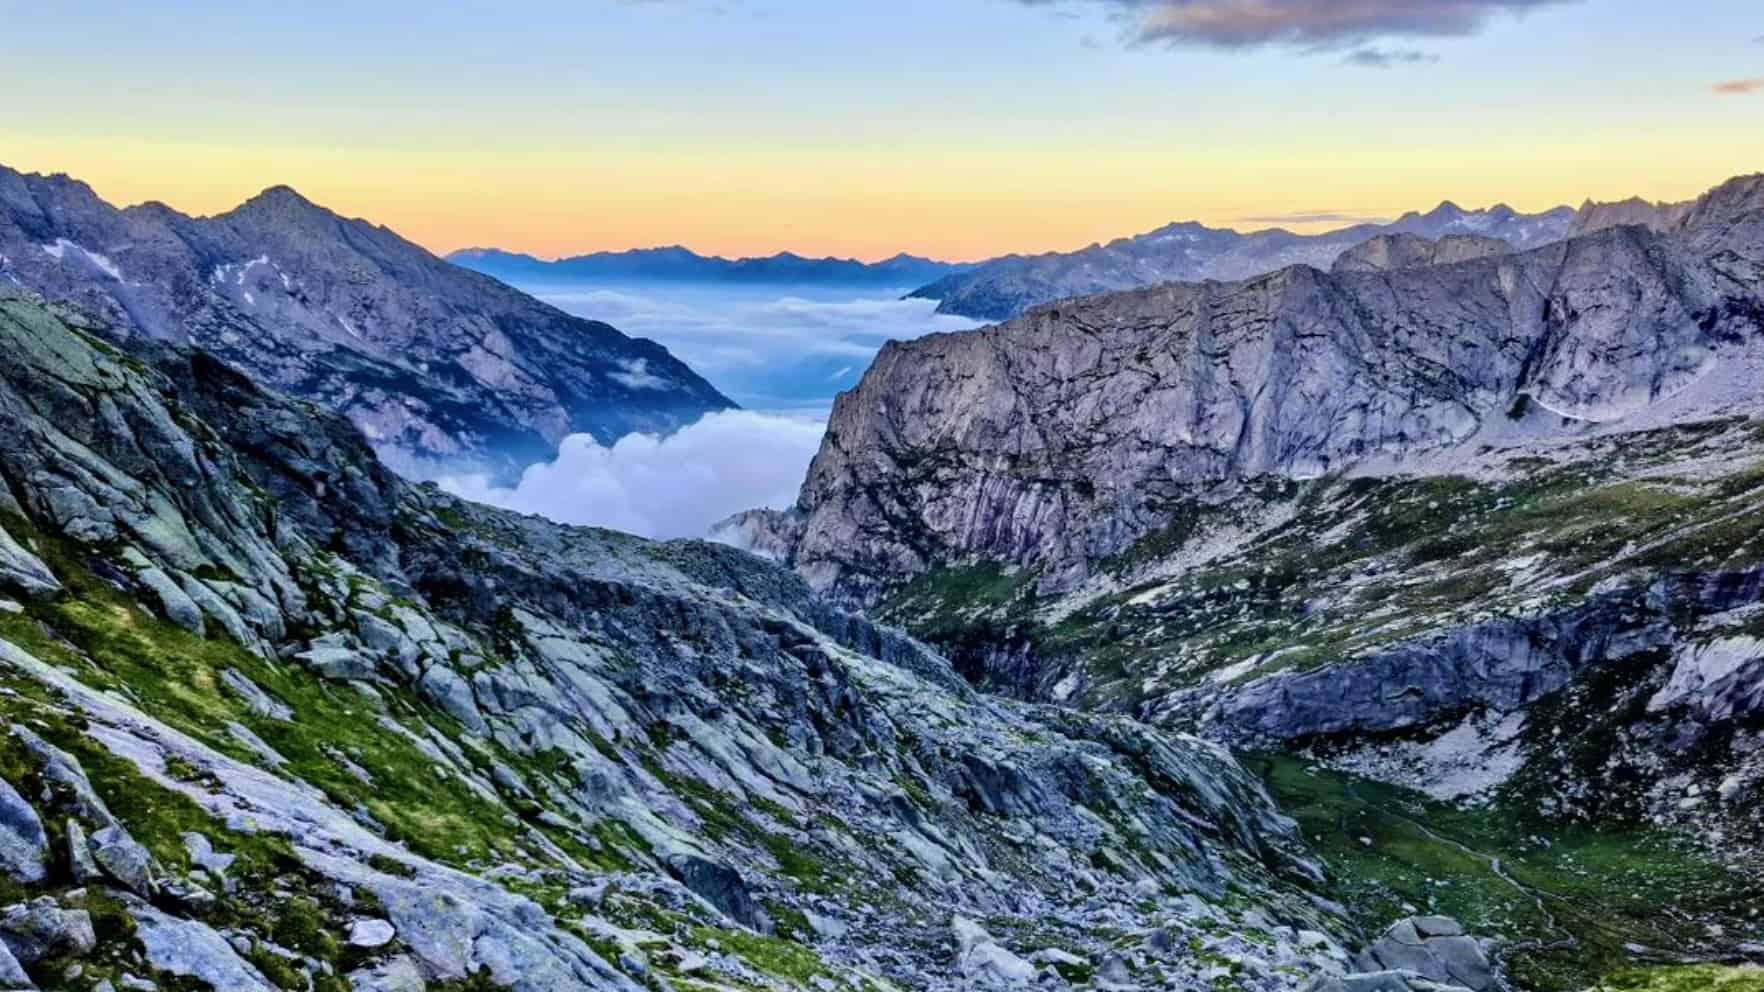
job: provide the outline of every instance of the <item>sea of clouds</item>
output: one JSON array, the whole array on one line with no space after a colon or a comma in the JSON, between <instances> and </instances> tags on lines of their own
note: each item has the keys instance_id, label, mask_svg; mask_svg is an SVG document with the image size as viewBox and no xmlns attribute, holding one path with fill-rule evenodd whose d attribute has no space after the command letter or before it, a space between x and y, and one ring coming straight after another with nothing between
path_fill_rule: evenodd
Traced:
<instances>
[{"instance_id":1,"label":"sea of clouds","mask_svg":"<svg viewBox=\"0 0 1764 992\"><path fill-rule=\"evenodd\" d=\"M436 480L446 489L462 497L572 524L600 526L660 539L705 536L716 523L741 510L792 506L820 440L834 395L855 385L885 340L974 327L972 320L934 315L935 301L902 300L888 291L818 287L737 287L657 284L649 285L523 286L531 293L571 313L609 323L627 334L658 340L746 409L713 414L670 436L630 435L608 447L583 434L568 437L553 460L528 466L515 486L498 486L481 474L457 474Z\"/></svg>"},{"instance_id":2,"label":"sea of clouds","mask_svg":"<svg viewBox=\"0 0 1764 992\"><path fill-rule=\"evenodd\" d=\"M555 460L529 466L514 487L498 487L484 475L445 476L438 480L441 487L463 498L546 517L563 523L599 526L659 539L705 536L714 524L738 511L760 507L785 508L792 504L823 433L824 423L814 419L748 411L728 411L709 415L669 437L630 434L608 448L586 434L565 438Z\"/></svg>"},{"instance_id":3,"label":"sea of clouds","mask_svg":"<svg viewBox=\"0 0 1764 992\"><path fill-rule=\"evenodd\" d=\"M545 301L574 314L609 323L630 335L655 339L745 408L762 410L827 411L835 394L854 386L884 341L974 327L974 320L935 313L936 301L898 298L906 291L816 286L724 286L672 283L627 285L521 286Z\"/></svg>"}]
</instances>

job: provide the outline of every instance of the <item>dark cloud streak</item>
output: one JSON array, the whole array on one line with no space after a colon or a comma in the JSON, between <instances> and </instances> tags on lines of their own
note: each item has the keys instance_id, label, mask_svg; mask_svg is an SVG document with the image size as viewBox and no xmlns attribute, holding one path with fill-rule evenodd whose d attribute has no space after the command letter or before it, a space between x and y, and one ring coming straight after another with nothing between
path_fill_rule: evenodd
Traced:
<instances>
[{"instance_id":1,"label":"dark cloud streak","mask_svg":"<svg viewBox=\"0 0 1764 992\"><path fill-rule=\"evenodd\" d=\"M1326 209L1306 211L1299 211L1277 214L1248 216L1237 218L1240 222L1258 224L1283 225L1292 224L1334 223L1355 225L1389 223L1390 217L1373 216Z\"/></svg>"},{"instance_id":2,"label":"dark cloud streak","mask_svg":"<svg viewBox=\"0 0 1764 992\"><path fill-rule=\"evenodd\" d=\"M1307 52L1358 49L1372 54L1372 60L1350 58L1354 63L1387 65L1394 61L1427 61L1423 52L1378 50L1367 45L1375 39L1460 37L1478 33L1497 15L1521 15L1535 9L1580 0L1016 0L1030 6L1069 6L1074 3L1101 8L1130 25L1128 36L1134 42L1244 49L1275 45Z\"/></svg>"},{"instance_id":3,"label":"dark cloud streak","mask_svg":"<svg viewBox=\"0 0 1764 992\"><path fill-rule=\"evenodd\" d=\"M1368 47L1357 49L1344 56L1343 63L1361 67L1385 69L1401 64L1419 64L1436 63L1441 60L1438 55L1418 50L1408 49L1381 49Z\"/></svg>"}]
</instances>

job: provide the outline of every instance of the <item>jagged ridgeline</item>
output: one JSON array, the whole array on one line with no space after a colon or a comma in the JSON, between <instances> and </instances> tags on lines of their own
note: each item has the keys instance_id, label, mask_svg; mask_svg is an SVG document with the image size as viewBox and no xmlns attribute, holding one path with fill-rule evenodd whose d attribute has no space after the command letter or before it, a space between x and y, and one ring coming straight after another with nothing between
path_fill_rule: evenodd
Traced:
<instances>
[{"instance_id":1,"label":"jagged ridgeline","mask_svg":"<svg viewBox=\"0 0 1764 992\"><path fill-rule=\"evenodd\" d=\"M664 544L485 509L393 477L342 417L259 388L209 354L137 338L121 351L89 319L16 290L0 291L0 859L0 986L66 989L779 989L965 989L993 983L1110 981L1176 989L1286 989L1344 970L1358 934L1261 783L1218 746L1131 721L980 696L924 645L824 605L795 574L729 548L693 542ZM1435 946L1480 961L1474 941L1435 934Z\"/></svg>"},{"instance_id":2,"label":"jagged ridgeline","mask_svg":"<svg viewBox=\"0 0 1764 992\"><path fill-rule=\"evenodd\" d=\"M1370 926L1427 905L1508 941L1510 973L1524 989L1585 989L1629 959L1764 957L1757 906L1764 905L1764 335L1764 175L1731 180L1690 204L1587 208L1568 239L1517 253L1487 238L1382 236L1341 255L1329 272L1301 265L1242 282L1178 283L1051 304L994 327L888 345L857 389L841 397L794 510L739 515L725 533L794 566L816 589L937 644L971 682L1013 696L1134 717L1264 754L1253 761L1342 884L1334 893Z\"/></svg>"}]
</instances>

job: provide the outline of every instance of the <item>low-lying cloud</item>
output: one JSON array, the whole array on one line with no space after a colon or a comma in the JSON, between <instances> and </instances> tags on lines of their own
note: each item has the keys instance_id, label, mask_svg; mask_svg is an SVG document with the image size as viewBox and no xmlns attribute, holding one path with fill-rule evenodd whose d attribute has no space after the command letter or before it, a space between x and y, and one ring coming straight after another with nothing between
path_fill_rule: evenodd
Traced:
<instances>
[{"instance_id":1,"label":"low-lying cloud","mask_svg":"<svg viewBox=\"0 0 1764 992\"><path fill-rule=\"evenodd\" d=\"M1764 77L1755 77L1719 82L1712 87L1715 93L1726 95L1738 95L1764 91Z\"/></svg>"},{"instance_id":2,"label":"low-lying cloud","mask_svg":"<svg viewBox=\"0 0 1764 992\"><path fill-rule=\"evenodd\" d=\"M1086 0L1090 6L1100 6L1125 23L1130 41L1243 49L1275 45L1310 51L1350 49L1379 38L1435 38L1473 35L1484 28L1495 16L1518 14L1549 5L1578 0ZM1072 6L1071 0L1018 0L1033 6ZM1390 64L1362 61L1358 64Z\"/></svg>"},{"instance_id":3,"label":"low-lying cloud","mask_svg":"<svg viewBox=\"0 0 1764 992\"><path fill-rule=\"evenodd\" d=\"M751 409L828 409L835 393L854 384L885 340L914 338L930 332L966 329L977 325L970 319L935 314L936 301L898 298L905 290L811 287L723 287L708 285L581 284L573 286L522 285L523 289L571 313L609 323L627 334L655 339L737 402Z\"/></svg>"},{"instance_id":4,"label":"low-lying cloud","mask_svg":"<svg viewBox=\"0 0 1764 992\"><path fill-rule=\"evenodd\" d=\"M607 448L586 435L573 435L563 441L555 461L531 465L513 488L496 487L482 474L437 479L442 488L461 497L570 524L594 525L659 539L705 536L713 525L733 513L757 507L785 508L792 505L824 431L824 424L815 420L742 411L714 413L670 436L629 435Z\"/></svg>"},{"instance_id":5,"label":"low-lying cloud","mask_svg":"<svg viewBox=\"0 0 1764 992\"><path fill-rule=\"evenodd\" d=\"M1240 221L1248 223L1281 225L1286 224L1298 225L1327 223L1336 224L1382 224L1391 221L1388 217L1337 210L1304 210L1285 213L1255 215L1240 217Z\"/></svg>"}]
</instances>

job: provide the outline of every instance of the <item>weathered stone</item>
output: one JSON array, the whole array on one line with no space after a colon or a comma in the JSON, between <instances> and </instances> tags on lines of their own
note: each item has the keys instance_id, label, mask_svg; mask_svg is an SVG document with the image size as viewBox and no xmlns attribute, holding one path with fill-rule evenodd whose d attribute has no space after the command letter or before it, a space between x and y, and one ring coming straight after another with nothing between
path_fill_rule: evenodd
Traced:
<instances>
[{"instance_id":1,"label":"weathered stone","mask_svg":"<svg viewBox=\"0 0 1764 992\"><path fill-rule=\"evenodd\" d=\"M252 712L258 716L285 722L290 721L293 717L293 711L285 704L274 698L244 675L235 669L228 668L221 671L221 681L244 700Z\"/></svg>"},{"instance_id":2,"label":"weathered stone","mask_svg":"<svg viewBox=\"0 0 1764 992\"><path fill-rule=\"evenodd\" d=\"M136 579L156 597L163 615L173 623L199 636L205 634L205 623L201 609L171 576L159 568L149 568L137 573Z\"/></svg>"},{"instance_id":3,"label":"weathered stone","mask_svg":"<svg viewBox=\"0 0 1764 992\"><path fill-rule=\"evenodd\" d=\"M772 921L751 894L740 873L726 865L694 854L682 853L669 859L669 868L686 887L734 921L762 933L770 933L773 928Z\"/></svg>"},{"instance_id":4,"label":"weathered stone","mask_svg":"<svg viewBox=\"0 0 1764 992\"><path fill-rule=\"evenodd\" d=\"M200 833L186 832L181 836L186 850L193 864L217 876L225 875L235 861L237 856L216 851L208 837Z\"/></svg>"},{"instance_id":5,"label":"weathered stone","mask_svg":"<svg viewBox=\"0 0 1764 992\"><path fill-rule=\"evenodd\" d=\"M973 921L958 915L952 919L951 930L957 946L956 963L961 974L976 985L987 987L1007 987L1027 985L1035 980L1037 971L1034 965L999 945L985 929Z\"/></svg>"},{"instance_id":6,"label":"weathered stone","mask_svg":"<svg viewBox=\"0 0 1764 992\"><path fill-rule=\"evenodd\" d=\"M71 872L76 882L83 885L91 884L101 881L104 877L102 870L93 858L89 836L81 823L71 818L65 822L66 841Z\"/></svg>"},{"instance_id":7,"label":"weathered stone","mask_svg":"<svg viewBox=\"0 0 1764 992\"><path fill-rule=\"evenodd\" d=\"M5 779L0 779L0 870L16 881L31 884L43 881L47 874L48 836L34 808Z\"/></svg>"},{"instance_id":8,"label":"weathered stone","mask_svg":"<svg viewBox=\"0 0 1764 992\"><path fill-rule=\"evenodd\" d=\"M4 527L0 527L0 589L30 599L45 598L61 591L61 584L46 565L14 540Z\"/></svg>"},{"instance_id":9,"label":"weathered stone","mask_svg":"<svg viewBox=\"0 0 1764 992\"><path fill-rule=\"evenodd\" d=\"M32 901L11 906L0 912L0 939L18 962L28 967L47 958L65 956L77 957L91 952L96 946L96 938L89 914L84 910L62 909L53 898L45 896Z\"/></svg>"},{"instance_id":10,"label":"weathered stone","mask_svg":"<svg viewBox=\"0 0 1764 992\"><path fill-rule=\"evenodd\" d=\"M93 859L104 872L123 886L144 897L150 895L153 889L153 860L151 854L119 825L112 825L100 829L92 834L89 846Z\"/></svg>"},{"instance_id":11,"label":"weathered stone","mask_svg":"<svg viewBox=\"0 0 1764 992\"><path fill-rule=\"evenodd\" d=\"M239 957L227 940L211 928L199 922L175 918L148 907L136 907L133 911L137 926L136 935L145 950L147 959L155 968L176 976L198 980L217 992L275 992L275 987L253 965Z\"/></svg>"},{"instance_id":12,"label":"weathered stone","mask_svg":"<svg viewBox=\"0 0 1764 992\"><path fill-rule=\"evenodd\" d=\"M358 919L352 923L348 935L349 946L368 949L377 949L390 943L396 937L396 931L392 924L384 920L376 919Z\"/></svg>"},{"instance_id":13,"label":"weathered stone","mask_svg":"<svg viewBox=\"0 0 1764 992\"><path fill-rule=\"evenodd\" d=\"M295 658L324 678L342 681L376 681L380 678L375 660L359 651L345 647L328 646L313 648L296 654Z\"/></svg>"},{"instance_id":14,"label":"weathered stone","mask_svg":"<svg viewBox=\"0 0 1764 992\"><path fill-rule=\"evenodd\" d=\"M350 972L346 977L353 992L424 992L426 986L420 969L409 956L399 955L369 967Z\"/></svg>"},{"instance_id":15,"label":"weathered stone","mask_svg":"<svg viewBox=\"0 0 1764 992\"><path fill-rule=\"evenodd\" d=\"M35 984L4 942L0 940L0 990L35 989Z\"/></svg>"}]
</instances>

